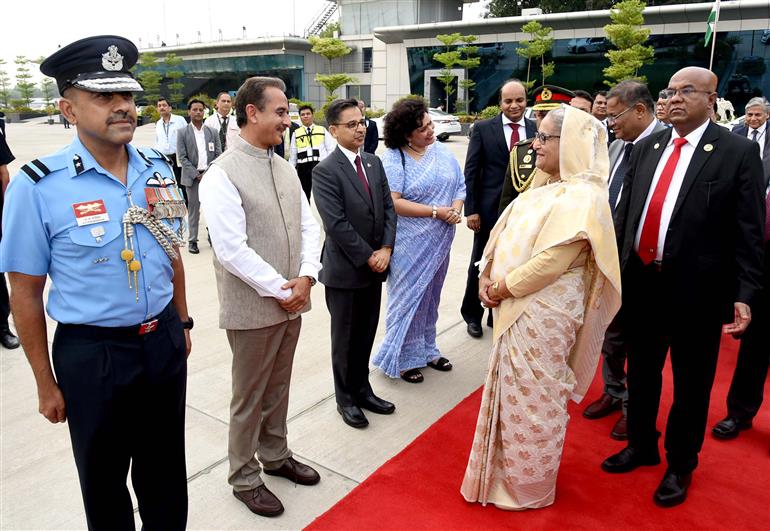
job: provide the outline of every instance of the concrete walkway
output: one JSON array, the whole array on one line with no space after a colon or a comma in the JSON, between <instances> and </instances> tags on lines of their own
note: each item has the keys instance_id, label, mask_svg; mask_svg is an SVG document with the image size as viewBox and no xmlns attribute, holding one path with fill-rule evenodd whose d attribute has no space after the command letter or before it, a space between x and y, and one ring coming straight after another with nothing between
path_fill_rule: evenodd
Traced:
<instances>
[{"instance_id":1,"label":"concrete walkway","mask_svg":"<svg viewBox=\"0 0 770 531\"><path fill-rule=\"evenodd\" d=\"M184 253L187 282L188 304L197 324L192 333L193 349L189 362L186 433L189 498L189 529L300 529L324 512L482 383L486 369L491 330L480 340L469 338L459 312L473 235L464 225L460 225L453 245L451 262L439 312L438 346L455 366L449 374L425 369L425 382L417 386L388 378L376 370L370 379L377 394L395 403L398 411L390 416L367 415L371 424L366 430L354 430L343 423L335 408L330 360L329 320L321 284L312 290L313 310L303 317L302 332L295 358L289 413L289 443L297 458L318 468L323 481L315 487L296 486L285 479L265 476L265 482L287 507L284 515L270 520L252 514L233 497L227 482L227 439L230 392L230 351L223 331L217 328L217 301L211 249L203 238L199 256ZM34 379L21 349L0 351L0 529L85 529L84 511L66 426L49 424L38 412ZM17 160L11 166L11 176L25 163L68 144L76 129L65 130L61 125L8 124L7 137ZM154 125L138 128L134 145L151 147L154 137ZM447 143L463 165L468 140L456 136ZM380 344L384 331L384 304L376 346ZM48 336L52 338L55 323L49 322ZM458 471L464 469L466 462L457 462Z\"/></svg>"}]
</instances>

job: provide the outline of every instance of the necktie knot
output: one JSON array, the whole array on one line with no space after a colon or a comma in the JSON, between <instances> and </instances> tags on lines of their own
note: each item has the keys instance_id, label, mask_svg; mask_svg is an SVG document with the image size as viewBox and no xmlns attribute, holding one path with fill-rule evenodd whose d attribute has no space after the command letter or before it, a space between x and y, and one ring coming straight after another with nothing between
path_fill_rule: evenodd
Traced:
<instances>
[{"instance_id":1,"label":"necktie knot","mask_svg":"<svg viewBox=\"0 0 770 531\"><path fill-rule=\"evenodd\" d=\"M624 151L624 157L629 158L635 145L631 142L627 142L625 146Z\"/></svg>"},{"instance_id":2,"label":"necktie knot","mask_svg":"<svg viewBox=\"0 0 770 531\"><path fill-rule=\"evenodd\" d=\"M675 138L673 142L676 149L680 149L683 145L687 144L687 140L684 138L679 137L681 138Z\"/></svg>"}]
</instances>

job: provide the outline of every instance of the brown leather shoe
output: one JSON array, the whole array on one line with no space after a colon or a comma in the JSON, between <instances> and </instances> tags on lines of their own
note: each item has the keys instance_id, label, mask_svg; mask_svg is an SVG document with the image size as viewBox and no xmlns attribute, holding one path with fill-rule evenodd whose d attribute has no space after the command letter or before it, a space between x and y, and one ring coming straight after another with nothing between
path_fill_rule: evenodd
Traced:
<instances>
[{"instance_id":1,"label":"brown leather shoe","mask_svg":"<svg viewBox=\"0 0 770 531\"><path fill-rule=\"evenodd\" d=\"M627 432L627 416L622 414L611 431L610 436L613 439L622 441L628 439Z\"/></svg>"},{"instance_id":2,"label":"brown leather shoe","mask_svg":"<svg viewBox=\"0 0 770 531\"><path fill-rule=\"evenodd\" d=\"M242 491L237 491L233 490L233 495L247 506L250 511L261 516L270 517L278 516L284 512L284 507L280 501L264 484L252 490Z\"/></svg>"},{"instance_id":3,"label":"brown leather shoe","mask_svg":"<svg viewBox=\"0 0 770 531\"><path fill-rule=\"evenodd\" d=\"M316 485L320 480L320 475L314 469L309 466L296 461L293 457L289 457L279 469L269 470L265 469L264 472L268 475L283 477L301 485Z\"/></svg>"},{"instance_id":4,"label":"brown leather shoe","mask_svg":"<svg viewBox=\"0 0 770 531\"><path fill-rule=\"evenodd\" d=\"M620 399L614 398L604 392L599 399L587 406L583 413L583 417L590 419L599 419L605 417L614 411L620 410L622 406L622 402Z\"/></svg>"}]
</instances>

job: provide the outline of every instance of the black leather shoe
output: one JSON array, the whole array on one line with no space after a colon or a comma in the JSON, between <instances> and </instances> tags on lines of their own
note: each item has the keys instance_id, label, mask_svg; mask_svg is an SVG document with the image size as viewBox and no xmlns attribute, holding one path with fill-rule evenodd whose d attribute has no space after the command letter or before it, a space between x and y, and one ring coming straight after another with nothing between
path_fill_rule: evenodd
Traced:
<instances>
[{"instance_id":1,"label":"black leather shoe","mask_svg":"<svg viewBox=\"0 0 770 531\"><path fill-rule=\"evenodd\" d=\"M343 406L337 405L337 410L341 415L345 423L354 428L365 428L369 423L362 411L358 406Z\"/></svg>"},{"instance_id":2,"label":"black leather shoe","mask_svg":"<svg viewBox=\"0 0 770 531\"><path fill-rule=\"evenodd\" d=\"M716 424L712 430L713 436L720 439L733 439L737 437L740 431L746 430L752 428L752 420L746 420L743 421L731 416L730 415Z\"/></svg>"},{"instance_id":3,"label":"black leather shoe","mask_svg":"<svg viewBox=\"0 0 770 531\"><path fill-rule=\"evenodd\" d=\"M372 394L358 400L357 404L360 408L365 409L374 413L386 415L391 414L395 411L395 405Z\"/></svg>"},{"instance_id":4,"label":"black leather shoe","mask_svg":"<svg viewBox=\"0 0 770 531\"><path fill-rule=\"evenodd\" d=\"M467 323L467 332L470 336L475 338L479 338L483 336L483 331L479 323Z\"/></svg>"},{"instance_id":5,"label":"black leather shoe","mask_svg":"<svg viewBox=\"0 0 770 531\"><path fill-rule=\"evenodd\" d=\"M621 441L627 440L627 416L622 414L616 423L613 428L610 434L610 438Z\"/></svg>"},{"instance_id":6,"label":"black leather shoe","mask_svg":"<svg viewBox=\"0 0 770 531\"><path fill-rule=\"evenodd\" d=\"M611 473L622 473L629 472L641 466L652 466L660 464L660 458L658 452L643 452L633 447L629 446L618 453L607 458L601 465L602 469L606 472Z\"/></svg>"},{"instance_id":7,"label":"black leather shoe","mask_svg":"<svg viewBox=\"0 0 770 531\"><path fill-rule=\"evenodd\" d=\"M672 507L681 504L686 500L688 487L691 485L692 473L680 474L667 470L661 482L654 493L653 499L655 504L662 507Z\"/></svg>"},{"instance_id":8,"label":"black leather shoe","mask_svg":"<svg viewBox=\"0 0 770 531\"><path fill-rule=\"evenodd\" d=\"M9 349L15 349L19 347L20 343L18 337L13 334L10 330L5 330L0 332L0 343L4 348Z\"/></svg>"},{"instance_id":9,"label":"black leather shoe","mask_svg":"<svg viewBox=\"0 0 770 531\"><path fill-rule=\"evenodd\" d=\"M603 393L600 398L588 405L583 412L583 417L590 419L599 419L605 417L613 412L621 409L622 405L622 400L611 396L606 393Z\"/></svg>"},{"instance_id":10,"label":"black leather shoe","mask_svg":"<svg viewBox=\"0 0 770 531\"><path fill-rule=\"evenodd\" d=\"M199 252L200 252L198 247L197 242L190 242L188 246L189 253L194 254L199 254Z\"/></svg>"}]
</instances>

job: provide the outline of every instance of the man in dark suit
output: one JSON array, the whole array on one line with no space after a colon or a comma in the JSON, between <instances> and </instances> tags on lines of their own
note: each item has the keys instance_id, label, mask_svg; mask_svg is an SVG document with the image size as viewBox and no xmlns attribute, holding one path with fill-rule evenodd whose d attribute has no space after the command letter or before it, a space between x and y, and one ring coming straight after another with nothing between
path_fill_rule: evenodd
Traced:
<instances>
[{"instance_id":1,"label":"man in dark suit","mask_svg":"<svg viewBox=\"0 0 770 531\"><path fill-rule=\"evenodd\" d=\"M520 140L533 137L536 132L536 124L523 116L526 106L526 89L519 80L509 80L501 87L500 107L502 112L495 117L475 123L469 143L464 171L466 182L465 212L467 225L475 233L472 254L468 270L466 288L460 311L467 325L468 334L474 337L481 337L483 333L481 325L484 310L478 297L478 268L475 264L479 261L491 230L497 220L502 189L511 150ZM491 309L487 323L491 326Z\"/></svg>"},{"instance_id":2,"label":"man in dark suit","mask_svg":"<svg viewBox=\"0 0 770 531\"><path fill-rule=\"evenodd\" d=\"M615 86L606 96L606 110L604 114L607 125L613 130L617 139L612 142L609 147L610 175L608 183L610 208L615 212L622 189L623 182L634 146L652 134L667 130L654 117L654 101L646 85L637 81L627 80ZM621 326L622 314L618 314L613 320L606 332L602 350L603 357L602 372L604 383L604 391L599 399L590 404L583 412L583 416L590 419L597 419L605 417L614 411L621 410L621 415L609 434L615 440L625 440L627 436L627 403L626 374L625 370L626 352L625 338Z\"/></svg>"},{"instance_id":3,"label":"man in dark suit","mask_svg":"<svg viewBox=\"0 0 770 531\"><path fill-rule=\"evenodd\" d=\"M751 324L742 338L735 370L727 398L727 416L713 427L712 434L718 439L732 439L738 436L740 431L751 428L753 419L762 404L765 381L768 373L768 357L770 341L770 251L767 231L765 237L765 262L762 293L754 309ZM734 127L733 132L758 143L763 164L766 197L770 178L770 137L767 133L768 103L763 97L752 98L747 104L744 124Z\"/></svg>"},{"instance_id":4,"label":"man in dark suit","mask_svg":"<svg viewBox=\"0 0 770 531\"><path fill-rule=\"evenodd\" d=\"M177 131L177 159L182 169L181 180L186 192L188 207L188 249L191 254L198 254L198 228L200 213L199 184L205 172L209 166L222 152L219 134L213 129L204 125L204 113L205 105L201 100L193 99L188 102L188 112L191 122L184 128Z\"/></svg>"},{"instance_id":5,"label":"man in dark suit","mask_svg":"<svg viewBox=\"0 0 770 531\"><path fill-rule=\"evenodd\" d=\"M640 466L659 464L656 423L662 383L662 370L670 348L675 397L667 421L665 441L667 469L653 496L655 503L666 508L684 502L705 434L710 393L715 375L723 321L725 333L742 334L751 320L751 307L760 291L765 211L762 168L757 145L709 121L709 113L716 99L717 76L700 67L687 67L674 74L668 83L667 106L673 129L651 135L634 147L615 216L623 286L624 329L628 343L628 447L601 463L605 472L626 473Z\"/></svg>"},{"instance_id":6,"label":"man in dark suit","mask_svg":"<svg viewBox=\"0 0 770 531\"><path fill-rule=\"evenodd\" d=\"M364 152L372 154L374 155L379 144L379 131L376 123L366 117L366 103L362 100L358 100L358 105L366 121L366 133L363 148Z\"/></svg>"},{"instance_id":7,"label":"man in dark suit","mask_svg":"<svg viewBox=\"0 0 770 531\"><path fill-rule=\"evenodd\" d=\"M362 408L378 414L392 414L396 406L375 396L368 379L370 355L379 319L382 283L386 278L396 232L396 214L383 166L378 158L361 150L365 135L365 121L355 99L342 99L331 102L325 114L329 130L338 142L337 148L313 169L313 186L316 204L324 226L325 240L321 260L323 266L319 279L325 286L326 301L331 317L332 364L337 408L345 423L357 429L369 425Z\"/></svg>"}]
</instances>

